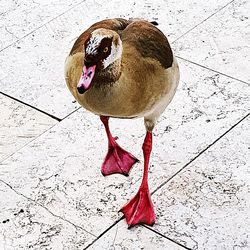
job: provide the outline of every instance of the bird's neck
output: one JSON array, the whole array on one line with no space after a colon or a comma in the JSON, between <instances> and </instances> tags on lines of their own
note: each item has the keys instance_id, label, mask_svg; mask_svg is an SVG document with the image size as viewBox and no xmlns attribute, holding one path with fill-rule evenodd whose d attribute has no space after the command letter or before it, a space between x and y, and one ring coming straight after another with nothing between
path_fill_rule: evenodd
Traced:
<instances>
[{"instance_id":1,"label":"bird's neck","mask_svg":"<svg viewBox=\"0 0 250 250\"><path fill-rule=\"evenodd\" d=\"M97 73L94 80L94 86L97 87L102 87L111 85L118 81L121 75L121 59L118 59L111 64L104 70L102 71Z\"/></svg>"}]
</instances>

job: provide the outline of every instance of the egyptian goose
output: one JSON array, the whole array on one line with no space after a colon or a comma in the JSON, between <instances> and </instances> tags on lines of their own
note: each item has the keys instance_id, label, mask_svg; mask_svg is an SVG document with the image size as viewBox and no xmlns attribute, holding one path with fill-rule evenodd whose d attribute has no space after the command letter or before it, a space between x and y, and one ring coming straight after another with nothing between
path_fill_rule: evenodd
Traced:
<instances>
[{"instance_id":1,"label":"egyptian goose","mask_svg":"<svg viewBox=\"0 0 250 250\"><path fill-rule=\"evenodd\" d=\"M174 96L179 80L179 70L178 65L165 35L150 22L139 20L127 20L118 18L97 22L80 35L74 44L65 62L65 78L69 89L78 102L86 109L99 116L105 128L108 140L108 152L102 165L101 171L104 176L116 173L127 175L134 163L138 161L136 157L119 146L109 129L109 117L122 118L137 118L144 117L144 122L146 129L146 136L142 146L144 157L144 170L142 182L138 192L121 210L124 214L129 227L142 223L152 225L155 221L155 215L148 187L148 171L150 155L152 148L152 131L157 120Z\"/></svg>"}]
</instances>

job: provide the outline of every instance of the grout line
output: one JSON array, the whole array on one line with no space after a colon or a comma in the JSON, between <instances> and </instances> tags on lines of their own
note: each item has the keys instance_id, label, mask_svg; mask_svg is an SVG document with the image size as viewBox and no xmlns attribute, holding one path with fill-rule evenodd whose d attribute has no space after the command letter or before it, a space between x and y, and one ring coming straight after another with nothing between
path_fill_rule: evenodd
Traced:
<instances>
[{"instance_id":1,"label":"grout line","mask_svg":"<svg viewBox=\"0 0 250 250\"><path fill-rule=\"evenodd\" d=\"M82 227L75 224L69 220L65 219L60 216L55 214L41 204L21 193L17 191L9 184L2 180L0 180L3 183L13 190L17 195L22 196L28 200L33 202L47 211L53 216L58 218L74 226L97 238L84 249L88 248L92 245L99 239L107 232L121 221L125 217L123 216L115 222L105 230L98 236L97 236L86 230ZM153 194L165 185L185 168L188 166L212 146L233 129L240 123L250 115L248 114L245 116L217 139L203 150L186 164L178 171L154 190L152 193ZM84 2L83 0L57 16L44 23L15 41L8 45L2 49L0 51L1 52L14 44L19 41L28 36L36 31L69 11ZM81 108L80 107L70 113L63 118L62 119L52 115L29 104L15 98L4 93L0 92L3 95L32 108L60 122L68 117ZM171 43L175 42L200 25L213 16L226 7L230 4L234 2L234 0L232 0L224 6L195 26L176 39ZM178 56L175 56L178 58L188 62L204 68L220 74L241 82L250 85L249 83L243 81L233 77L227 75L194 62L188 60ZM158 232L147 226L143 225L142 226L148 229L157 234L186 249L190 250L191 249ZM21 148L18 151L39 137L44 133L49 130L57 124L56 124L51 127L35 138L31 141L26 144ZM12 154L5 159L3 161L12 156ZM13 154L17 152L16 150Z\"/></svg>"},{"instance_id":2,"label":"grout line","mask_svg":"<svg viewBox=\"0 0 250 250\"><path fill-rule=\"evenodd\" d=\"M244 81L228 75L224 73L214 70L206 66L204 66L198 63L191 61L180 56L176 55L176 57L180 59L190 63L206 69L222 75L232 79L235 80L236 80L245 84L250 85L250 83Z\"/></svg>"},{"instance_id":3,"label":"grout line","mask_svg":"<svg viewBox=\"0 0 250 250\"><path fill-rule=\"evenodd\" d=\"M179 37L172 42L173 43L174 43L184 36L188 33L190 32L197 27L202 24L213 16L215 15L223 9L234 2L234 0L231 1L224 6L222 7L212 14L196 25L194 27L190 29Z\"/></svg>"},{"instance_id":4,"label":"grout line","mask_svg":"<svg viewBox=\"0 0 250 250\"><path fill-rule=\"evenodd\" d=\"M182 243L177 242L174 240L168 237L163 234L159 233L161 232L156 231L152 228L151 228L146 225L142 225L142 226L155 233L159 235L164 238L165 238L170 241L184 248L184 249L191 250L190 248L186 247L187 246L180 244Z\"/></svg>"},{"instance_id":5,"label":"grout line","mask_svg":"<svg viewBox=\"0 0 250 250\"><path fill-rule=\"evenodd\" d=\"M79 2L71 7L60 14L54 17L41 25L37 27L33 30L27 33L16 40L8 45L1 49L0 48L0 52L1 52L6 49L10 47L16 43L17 42L28 36L36 31L41 28L53 21L59 17L63 15L79 5L86 1L87 0L83 0Z\"/></svg>"},{"instance_id":6,"label":"grout line","mask_svg":"<svg viewBox=\"0 0 250 250\"><path fill-rule=\"evenodd\" d=\"M105 234L116 225L123 219L124 219L124 216L121 217L121 218L116 221L110 226L105 230L92 242L86 247L83 249L85 250L87 249L92 245Z\"/></svg>"},{"instance_id":7,"label":"grout line","mask_svg":"<svg viewBox=\"0 0 250 250\"><path fill-rule=\"evenodd\" d=\"M58 215L57 215L50 211L50 210L34 200L22 194L17 191L9 184L2 180L0 180L3 183L13 190L17 194L22 196L28 200L29 200L42 207L46 210L52 215L66 222L67 222L77 228L79 228L87 233L92 235L93 236L97 238L89 244L85 249L89 248L92 245L118 223L126 217L123 216L116 221L99 235L100 236L97 236L87 231L83 228L82 227L75 224L69 220L65 219ZM201 155L205 152L212 146L216 143L223 137L232 130L250 115L250 113L246 115L220 136L197 155L186 164L178 171L159 186L150 194L152 195L165 185L172 179L199 157ZM141 225L148 229L169 240L173 242L186 249L191 250L185 246L162 234L144 225ZM57 123L50 128L45 131L37 137L23 146L23 147L6 158L2 161L1 162L5 161L6 159L10 157L14 154L39 137L44 133L49 130L53 127L57 125ZM71 115L73 113L77 111L75 110L65 117L64 119ZM79 110L80 108L76 109Z\"/></svg>"},{"instance_id":8,"label":"grout line","mask_svg":"<svg viewBox=\"0 0 250 250\"><path fill-rule=\"evenodd\" d=\"M82 107L81 106L77 108L71 112L61 119L61 121L62 121L70 116L74 113L81 109Z\"/></svg>"},{"instance_id":9,"label":"grout line","mask_svg":"<svg viewBox=\"0 0 250 250\"><path fill-rule=\"evenodd\" d=\"M0 92L0 94L1 94L18 102L27 106L40 112L60 122L61 120L62 122L62 119L57 117L42 110L36 107L31 105L16 98L2 92Z\"/></svg>"},{"instance_id":10,"label":"grout line","mask_svg":"<svg viewBox=\"0 0 250 250\"><path fill-rule=\"evenodd\" d=\"M50 211L50 210L34 200L22 194L17 191L9 184L2 180L0 180L3 183L13 190L17 194L22 196L28 200L29 200L42 207L46 210L52 215L66 222L67 222L77 228L79 228L87 233L92 235L93 236L97 238L89 244L85 249L89 248L92 245L118 223L126 217L123 216L116 221L99 235L100 236L97 236L87 231L83 228L82 227L75 224L69 220L65 219L58 215L57 215ZM246 115L220 136L197 155L186 164L178 171L159 186L150 194L152 195L165 185L172 179L199 157L201 155L205 152L212 146L216 143L223 137L232 130L250 115L250 113ZM141 225L148 229L165 238L182 247L189 250L191 249L183 245L164 235L159 232L156 231L151 228L144 225ZM3 161L10 157L11 155L4 159ZM49 129L43 132L42 134L49 130L50 128ZM30 142L25 145L22 148L26 146L26 145L30 143ZM56 124L52 126L53 128ZM72 113L75 112L74 110ZM34 140L36 139L35 137Z\"/></svg>"},{"instance_id":11,"label":"grout line","mask_svg":"<svg viewBox=\"0 0 250 250\"><path fill-rule=\"evenodd\" d=\"M249 113L242 118L230 128L220 136L213 142L204 149L197 155L187 163L178 171L164 182L155 189L151 194L152 195L165 185L172 179L199 157L212 146L228 133L232 130L245 119L250 115L250 113ZM92 242L85 248L84 249L84 250L88 248L92 245L119 222L123 219L125 218L124 214L122 217L115 222L110 226L101 234ZM192 250L191 249L185 246L166 236L156 231L151 228L144 225L141 225L148 229L169 240L184 248L188 250Z\"/></svg>"},{"instance_id":12,"label":"grout line","mask_svg":"<svg viewBox=\"0 0 250 250\"><path fill-rule=\"evenodd\" d=\"M20 103L38 111L60 122L67 118L75 112L79 110L82 107L80 107L75 110L74 110L63 118L59 118L35 107L16 98L4 93L0 91L0 95L1 94ZM45 133L50 130L58 124L59 123L56 123L44 131L40 134L35 137L19 148L14 152L11 154L0 160L0 164L1 166L3 162L14 155L14 154L18 152L37 139Z\"/></svg>"},{"instance_id":13,"label":"grout line","mask_svg":"<svg viewBox=\"0 0 250 250\"><path fill-rule=\"evenodd\" d=\"M28 200L43 208L53 216L68 223L72 225L76 228L80 229L89 234L95 237L98 237L92 233L87 231L87 230L82 227L75 224L69 220L64 218L60 216L55 214L52 212L46 207L36 201L31 198L30 198L14 189L11 185L4 181L0 179L0 183L1 182L5 185L7 186L12 190L18 195L23 197Z\"/></svg>"},{"instance_id":14,"label":"grout line","mask_svg":"<svg viewBox=\"0 0 250 250\"><path fill-rule=\"evenodd\" d=\"M37 111L42 113L58 121L59 122L63 121L65 119L71 115L75 112L79 110L82 107L80 107L75 110L74 110L63 118L62 119L54 116L48 113L33 106L29 104L17 99L2 92L0 92L0 94L1 94L16 101L33 109L37 110ZM0 160L0 164L1 166L3 162L14 155L14 154L18 152L37 139L45 133L52 129L54 127L58 125L58 123L56 123L44 131L40 134L35 137L19 148L14 152L4 158Z\"/></svg>"},{"instance_id":15,"label":"grout line","mask_svg":"<svg viewBox=\"0 0 250 250\"><path fill-rule=\"evenodd\" d=\"M8 45L1 49L0 48L0 52L1 52L15 44L17 42L23 39L36 31L41 28L53 21L59 17L63 15L76 7L86 1L87 0L82 0L70 8L66 10L60 14L54 17L41 25L37 27L33 30L27 33ZM212 14L208 17L183 34L172 42L173 43L174 43L181 38L194 29L198 26L200 25L223 9L233 2L235 1L233 0L222 7L214 13Z\"/></svg>"},{"instance_id":16,"label":"grout line","mask_svg":"<svg viewBox=\"0 0 250 250\"><path fill-rule=\"evenodd\" d=\"M250 115L250 113L249 113L242 118L230 128L220 136L213 142L210 144L187 163L180 169L174 174L161 184L150 194L152 195L165 185L177 175L188 166L199 157L205 152L212 146L216 143L223 137L236 127L239 124L244 120Z\"/></svg>"},{"instance_id":17,"label":"grout line","mask_svg":"<svg viewBox=\"0 0 250 250\"><path fill-rule=\"evenodd\" d=\"M59 123L56 123L50 127L37 136L33 138L33 139L29 141L21 147L15 151L11 154L1 160L0 161L0 166L3 165L4 165L4 161L5 161L11 157L15 154L20 151L28 145L37 139L50 130L58 124Z\"/></svg>"}]
</instances>

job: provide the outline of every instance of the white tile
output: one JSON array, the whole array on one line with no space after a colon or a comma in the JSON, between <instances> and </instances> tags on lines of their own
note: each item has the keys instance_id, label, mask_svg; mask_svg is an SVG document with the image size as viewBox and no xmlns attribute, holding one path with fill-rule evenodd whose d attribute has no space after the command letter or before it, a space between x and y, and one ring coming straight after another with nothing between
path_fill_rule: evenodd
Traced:
<instances>
[{"instance_id":1,"label":"white tile","mask_svg":"<svg viewBox=\"0 0 250 250\"><path fill-rule=\"evenodd\" d=\"M0 4L0 31L1 35L0 40L0 50L4 48L27 34L50 20L55 17L61 14L66 10L78 3L80 0L67 1L63 0L50 1L46 0L38 0L34 1L28 0L17 1L11 0L13 1L2 1Z\"/></svg>"},{"instance_id":2,"label":"white tile","mask_svg":"<svg viewBox=\"0 0 250 250\"><path fill-rule=\"evenodd\" d=\"M43 1L39 0L35 1L23 0L25 1L9 1L1 4L1 35L2 33L0 49L15 41L19 38L36 29L45 23L62 14L76 5L75 9L85 8L84 16L75 16L75 20L85 19L85 22L95 21L99 18L112 18L119 15L126 17L126 16L157 20L162 24L162 27L169 26L169 35L177 37L184 33L229 2L228 0L219 1L213 0L203 1L201 5L198 0L187 1L183 1L181 6L174 0L169 1L159 0L154 1L150 0L142 1L144 0L135 1L129 0L125 2L117 0L108 1L98 0L86 1L82 0L64 1ZM88 20L89 15L91 20Z\"/></svg>"},{"instance_id":3,"label":"white tile","mask_svg":"<svg viewBox=\"0 0 250 250\"><path fill-rule=\"evenodd\" d=\"M105 178L100 174L100 167L107 149L107 143L104 130L98 117L80 110L58 124L49 131L2 163L0 170L0 178L10 183L13 187L42 204L58 215L71 221L96 235L101 233L119 217L117 212L125 202L135 194L140 183L142 174L142 163L135 165L128 178L118 175L109 176ZM150 187L152 191L171 176L244 116L249 111L249 87L244 84L193 65L180 62L180 66L183 80L174 99L156 127L153 151L149 176ZM124 148L128 149L142 160L141 146L144 138L144 128L142 120L125 120L111 119L111 128L114 135L118 135L120 143Z\"/></svg>"},{"instance_id":4,"label":"white tile","mask_svg":"<svg viewBox=\"0 0 250 250\"><path fill-rule=\"evenodd\" d=\"M92 242L95 238L94 236L75 226L61 219L54 216L44 208L25 198L21 195L17 194L7 186L0 182L0 198L5 201L0 203L0 249L5 250L28 250L26 249L43 250L47 249L56 250L70 249L73 250L82 249Z\"/></svg>"},{"instance_id":5,"label":"white tile","mask_svg":"<svg viewBox=\"0 0 250 250\"><path fill-rule=\"evenodd\" d=\"M125 222L121 221L106 233L92 245L87 250L108 249L113 249L117 250L124 249L131 249L158 250L183 250L186 249L173 242L159 235L144 227L139 227L133 228L128 230Z\"/></svg>"},{"instance_id":6,"label":"white tile","mask_svg":"<svg viewBox=\"0 0 250 250\"><path fill-rule=\"evenodd\" d=\"M241 0L235 1L224 9L196 28L191 32L184 36L174 44L178 55L182 57L190 60L233 77L249 83L250 85L250 73L249 69L250 65L250 17L249 13L250 7L250 1Z\"/></svg>"},{"instance_id":7,"label":"white tile","mask_svg":"<svg viewBox=\"0 0 250 250\"><path fill-rule=\"evenodd\" d=\"M61 16L52 21L7 49L3 50L0 55L0 81L1 91L28 103L60 118L64 117L79 107L76 103L71 103L74 99L69 92L66 86L64 78L64 61L72 46L75 40L84 30L97 21L107 18L120 16L121 17L141 17L151 20L157 19L160 24L159 27L169 36L171 40L179 36L209 15L228 1L224 0L219 2L214 0L205 1L204 5L200 5L199 1L187 2L181 6L176 1L166 2L162 0L154 1L140 1L136 2L132 0L124 1L107 1L104 5L103 1L97 0L84 2ZM195 8L198 14L193 14Z\"/></svg>"},{"instance_id":8,"label":"white tile","mask_svg":"<svg viewBox=\"0 0 250 250\"><path fill-rule=\"evenodd\" d=\"M1 91L20 100L56 116L60 118L64 117L80 106L73 102L74 99L68 90L64 78L64 61L69 50L69 44L66 39L64 39L65 34L63 30L57 30L58 26L54 25L48 24L37 31L28 37L18 42L1 52L0 61L1 65L0 80ZM61 27L64 25L57 20L58 25Z\"/></svg>"},{"instance_id":9,"label":"white tile","mask_svg":"<svg viewBox=\"0 0 250 250\"><path fill-rule=\"evenodd\" d=\"M211 0L205 1L189 0L185 0L181 2L181 3L175 0L159 0L155 1L149 0L144 1L139 1L138 5L134 10L133 16L137 16L141 18L145 18L149 20L155 20L159 23L159 27L168 37L171 42L178 38L185 33L217 11L231 1L225 0L221 1Z\"/></svg>"},{"instance_id":10,"label":"white tile","mask_svg":"<svg viewBox=\"0 0 250 250\"><path fill-rule=\"evenodd\" d=\"M250 116L244 120L209 149L189 166L176 176L166 185L153 195L153 201L157 204L157 222L154 229L180 243L184 244L192 249L211 249L215 250L244 249L250 249L250 199L249 195L250 191L250 174L249 170L250 162L249 152L250 148Z\"/></svg>"},{"instance_id":11,"label":"white tile","mask_svg":"<svg viewBox=\"0 0 250 250\"><path fill-rule=\"evenodd\" d=\"M57 123L56 120L42 113L9 98L1 94L0 95L0 113L1 111L0 120L0 161L1 161L16 151L51 127Z\"/></svg>"}]
</instances>

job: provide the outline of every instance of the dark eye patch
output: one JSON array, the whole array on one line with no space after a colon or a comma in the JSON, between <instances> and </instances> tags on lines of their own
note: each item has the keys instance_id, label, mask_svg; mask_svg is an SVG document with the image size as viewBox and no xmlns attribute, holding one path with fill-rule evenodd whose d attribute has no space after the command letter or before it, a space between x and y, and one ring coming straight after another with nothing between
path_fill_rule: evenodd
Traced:
<instances>
[{"instance_id":1,"label":"dark eye patch","mask_svg":"<svg viewBox=\"0 0 250 250\"><path fill-rule=\"evenodd\" d=\"M99 47L98 48L98 54L102 60L107 58L110 54L111 52L112 38L103 38L101 42ZM107 46L108 49L107 52L104 52L104 50Z\"/></svg>"},{"instance_id":2,"label":"dark eye patch","mask_svg":"<svg viewBox=\"0 0 250 250\"><path fill-rule=\"evenodd\" d=\"M105 60L111 53L112 38L108 38L106 37L102 39L99 45L96 49L96 53L92 54L87 54L85 49L85 57L84 62L85 60L85 65L88 67L93 65L97 65L100 70L103 66L103 60ZM85 41L85 48L87 48L90 44L91 36ZM105 51L106 49L107 47L107 51Z\"/></svg>"}]
</instances>

